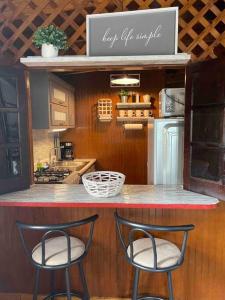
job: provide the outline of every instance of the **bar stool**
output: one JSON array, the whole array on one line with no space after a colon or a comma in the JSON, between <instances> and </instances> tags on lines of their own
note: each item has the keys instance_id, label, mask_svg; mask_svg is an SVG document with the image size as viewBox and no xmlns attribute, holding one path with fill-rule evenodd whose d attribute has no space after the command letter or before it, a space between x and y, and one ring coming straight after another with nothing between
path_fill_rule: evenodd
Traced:
<instances>
[{"instance_id":1,"label":"bar stool","mask_svg":"<svg viewBox=\"0 0 225 300\"><path fill-rule=\"evenodd\" d=\"M135 267L135 271L133 283L132 300L141 299L164 300L164 298L149 296L143 296L145 297L138 296L138 291L139 275L141 270L149 272L163 272L167 273L168 280L169 300L174 300L172 282L171 272L181 266L184 260L187 241L189 231L194 229L194 225L170 226L166 226L148 225L132 222L121 217L115 212L115 217L117 230L122 247L125 252L126 258L131 265ZM183 239L181 249L180 249L173 243L167 240L154 237L154 235L150 232L183 232ZM129 227L129 233L126 240L121 230L122 225ZM135 240L135 235L140 234L146 236Z\"/></svg>"},{"instance_id":2,"label":"bar stool","mask_svg":"<svg viewBox=\"0 0 225 300\"><path fill-rule=\"evenodd\" d=\"M16 222L24 249L31 262L35 268L35 280L33 296L33 300L37 300L39 285L40 270L43 269L51 271L51 292L43 300L51 299L55 299L56 296L67 296L67 300L71 300L71 296L76 296L85 300L90 298L83 268L83 260L88 253L92 241L94 226L94 224L98 217L98 215L94 215L82 220L68 223L51 225L37 225L25 224L18 221ZM79 272L83 289L83 293L75 291L71 291L70 282L70 267L76 263L78 266ZM68 230L72 228L75 228L89 224L90 230L88 239L86 244L81 240L76 237L69 235ZM60 292L56 292L54 286L54 276L55 270L64 269L65 273L66 291ZM36 232L39 231L42 235L39 243L33 248L29 247L29 243L27 243L25 236L25 231L30 231Z\"/></svg>"}]
</instances>

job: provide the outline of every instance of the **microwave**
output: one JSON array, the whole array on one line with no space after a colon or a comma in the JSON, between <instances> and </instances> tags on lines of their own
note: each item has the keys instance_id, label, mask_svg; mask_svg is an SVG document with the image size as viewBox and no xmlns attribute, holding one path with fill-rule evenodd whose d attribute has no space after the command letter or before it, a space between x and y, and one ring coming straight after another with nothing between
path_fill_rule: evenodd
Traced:
<instances>
[{"instance_id":1,"label":"microwave","mask_svg":"<svg viewBox=\"0 0 225 300\"><path fill-rule=\"evenodd\" d=\"M167 117L184 116L185 98L185 88L165 88L160 91L159 96L159 117Z\"/></svg>"}]
</instances>

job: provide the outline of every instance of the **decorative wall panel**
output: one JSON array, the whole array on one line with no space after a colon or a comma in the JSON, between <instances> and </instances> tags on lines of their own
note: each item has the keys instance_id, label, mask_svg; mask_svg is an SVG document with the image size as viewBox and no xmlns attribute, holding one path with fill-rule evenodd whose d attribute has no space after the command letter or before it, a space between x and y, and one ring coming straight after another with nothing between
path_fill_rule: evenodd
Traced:
<instances>
[{"instance_id":1,"label":"decorative wall panel","mask_svg":"<svg viewBox=\"0 0 225 300\"><path fill-rule=\"evenodd\" d=\"M86 50L86 29L85 20L86 14L110 12L144 9L149 9L172 6L179 6L180 10L179 27L179 51L193 54L193 60L202 60L216 57L217 53L225 51L225 4L224 0L188 0L104 0L76 0L6 0L1 0L0 5L0 57L12 57L16 62L21 56L36 55L40 53L32 43L32 37L34 32L39 26L51 24L53 23L65 31L69 39L70 48L66 54L85 54Z\"/></svg>"}]
</instances>

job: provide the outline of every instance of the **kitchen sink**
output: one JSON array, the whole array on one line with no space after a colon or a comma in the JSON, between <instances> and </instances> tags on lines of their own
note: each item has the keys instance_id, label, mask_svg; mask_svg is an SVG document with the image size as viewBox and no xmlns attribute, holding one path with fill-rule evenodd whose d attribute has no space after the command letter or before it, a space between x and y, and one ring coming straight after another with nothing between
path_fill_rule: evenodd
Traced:
<instances>
[{"instance_id":1,"label":"kitchen sink","mask_svg":"<svg viewBox=\"0 0 225 300\"><path fill-rule=\"evenodd\" d=\"M72 161L72 160L70 161L61 161L55 162L54 167L55 168L59 167L64 168L68 168L72 170L73 171L80 171L83 167L89 163L89 161L82 161L76 160Z\"/></svg>"}]
</instances>

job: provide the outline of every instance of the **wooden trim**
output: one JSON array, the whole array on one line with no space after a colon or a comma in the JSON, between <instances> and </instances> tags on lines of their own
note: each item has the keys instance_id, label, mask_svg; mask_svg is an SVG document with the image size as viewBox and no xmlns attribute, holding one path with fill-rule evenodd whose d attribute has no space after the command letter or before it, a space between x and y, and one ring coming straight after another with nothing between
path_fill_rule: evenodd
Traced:
<instances>
[{"instance_id":1,"label":"wooden trim","mask_svg":"<svg viewBox=\"0 0 225 300\"><path fill-rule=\"evenodd\" d=\"M75 208L131 208L160 209L175 209L200 210L204 210L213 209L217 207L217 204L203 205L205 204L164 204L130 204L105 203L94 202L92 203L69 203L61 202L63 203L57 202L58 203L48 202L41 203L39 202L8 202L0 201L0 207L41 207L46 208L44 207Z\"/></svg>"},{"instance_id":2,"label":"wooden trim","mask_svg":"<svg viewBox=\"0 0 225 300\"><path fill-rule=\"evenodd\" d=\"M64 68L62 67L87 68L93 68L98 71L100 67L106 67L108 68L128 66L132 67L139 66L143 66L147 67L156 66L161 68L164 67L170 67L177 66L181 67L186 65L191 58L189 54L184 53L180 53L175 55L156 55L134 56L100 56L96 57L84 56L61 56L53 58L45 58L37 56L33 57L21 58L19 61L28 67L34 67L38 68L43 67L57 67Z\"/></svg>"},{"instance_id":3,"label":"wooden trim","mask_svg":"<svg viewBox=\"0 0 225 300\"><path fill-rule=\"evenodd\" d=\"M27 95L27 99L28 115L28 134L29 144L30 162L30 184L32 185L34 182L33 174L34 172L34 167L33 148L33 142L32 123L32 110L30 88L29 72L26 70L24 71L25 75L25 78Z\"/></svg>"}]
</instances>

